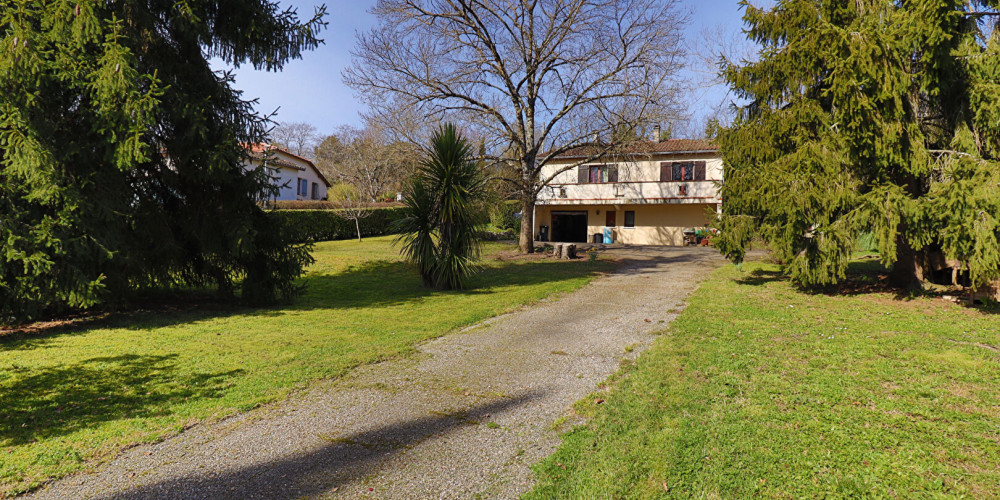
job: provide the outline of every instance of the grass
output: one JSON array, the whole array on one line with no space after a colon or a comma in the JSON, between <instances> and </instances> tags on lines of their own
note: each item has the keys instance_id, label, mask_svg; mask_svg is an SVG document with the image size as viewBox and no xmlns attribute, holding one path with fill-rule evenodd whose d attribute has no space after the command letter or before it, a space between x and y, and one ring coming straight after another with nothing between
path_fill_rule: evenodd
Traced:
<instances>
[{"instance_id":1,"label":"grass","mask_svg":"<svg viewBox=\"0 0 1000 500\"><path fill-rule=\"evenodd\" d=\"M308 292L289 306L264 309L234 308L208 302L199 306L134 312L65 327L0 337L0 497L26 491L46 481L97 463L132 444L159 440L197 422L219 418L279 399L314 380L340 376L351 368L411 352L416 344L556 293L574 291L612 264L535 259L498 261L497 252L512 252L512 246L492 242L486 246L485 270L473 278L469 291L443 292L424 290L415 271L401 261L389 237L318 244L315 250L316 263L307 274Z\"/></svg>"},{"instance_id":2,"label":"grass","mask_svg":"<svg viewBox=\"0 0 1000 500\"><path fill-rule=\"evenodd\" d=\"M720 269L693 294L685 311L640 359L608 380L603 391L578 403L576 411L592 419L568 432L557 452L535 468L540 482L527 498L960 497L995 497L1000 495L1000 341L996 311L971 309L930 297L901 298L887 293L802 293L783 280L775 265L747 262L742 273L731 265ZM871 272L862 272L861 281L870 280Z\"/></svg>"}]
</instances>

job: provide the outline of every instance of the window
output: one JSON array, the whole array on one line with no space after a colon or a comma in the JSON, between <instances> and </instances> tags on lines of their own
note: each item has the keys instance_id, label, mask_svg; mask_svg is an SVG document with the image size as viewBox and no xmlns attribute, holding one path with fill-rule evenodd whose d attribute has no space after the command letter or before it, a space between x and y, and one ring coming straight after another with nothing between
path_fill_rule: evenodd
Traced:
<instances>
[{"instance_id":1,"label":"window","mask_svg":"<svg viewBox=\"0 0 1000 500\"><path fill-rule=\"evenodd\" d=\"M660 182L702 181L706 179L706 161L689 161L687 162L665 162L661 163L660 174Z\"/></svg>"},{"instance_id":2,"label":"window","mask_svg":"<svg viewBox=\"0 0 1000 500\"><path fill-rule=\"evenodd\" d=\"M579 167L578 183L613 183L618 182L618 170L617 166L607 165L585 165Z\"/></svg>"},{"instance_id":3,"label":"window","mask_svg":"<svg viewBox=\"0 0 1000 500\"><path fill-rule=\"evenodd\" d=\"M318 184L314 182L313 184L312 182L312 192L311 197L314 201L315 200L319 199L319 195Z\"/></svg>"},{"instance_id":4,"label":"window","mask_svg":"<svg viewBox=\"0 0 1000 500\"><path fill-rule=\"evenodd\" d=\"M607 182L607 174L606 170L599 166L591 166L589 169L589 182L592 183Z\"/></svg>"},{"instance_id":5,"label":"window","mask_svg":"<svg viewBox=\"0 0 1000 500\"><path fill-rule=\"evenodd\" d=\"M624 227L629 228L635 228L635 211L625 211Z\"/></svg>"},{"instance_id":6,"label":"window","mask_svg":"<svg viewBox=\"0 0 1000 500\"><path fill-rule=\"evenodd\" d=\"M681 162L672 164L672 181L689 181L693 180L693 164L689 162Z\"/></svg>"},{"instance_id":7,"label":"window","mask_svg":"<svg viewBox=\"0 0 1000 500\"><path fill-rule=\"evenodd\" d=\"M308 180L299 178L298 181L298 187L297 194L300 196L308 196Z\"/></svg>"}]
</instances>

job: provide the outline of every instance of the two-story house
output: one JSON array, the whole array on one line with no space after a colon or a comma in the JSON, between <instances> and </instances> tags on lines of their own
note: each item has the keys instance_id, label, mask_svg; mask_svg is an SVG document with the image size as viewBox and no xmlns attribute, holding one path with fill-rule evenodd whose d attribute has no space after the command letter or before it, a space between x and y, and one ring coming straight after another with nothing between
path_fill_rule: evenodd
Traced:
<instances>
[{"instance_id":1,"label":"two-story house","mask_svg":"<svg viewBox=\"0 0 1000 500\"><path fill-rule=\"evenodd\" d=\"M262 167L266 168L275 185L279 187L279 193L273 200L325 200L327 196L327 191L331 184L316 167L312 162L305 158L291 153L284 149L267 144L255 144L249 147L251 154L251 162L243 167L249 170Z\"/></svg>"},{"instance_id":2,"label":"two-story house","mask_svg":"<svg viewBox=\"0 0 1000 500\"><path fill-rule=\"evenodd\" d=\"M542 168L542 177L547 178L567 167L539 194L534 215L535 237L540 240L564 242L592 242L596 239L628 244L651 245L684 245L684 230L706 226L710 212L721 210L721 201L715 181L722 181L723 165L717 146L710 141L675 139L671 140L636 142L615 153L612 160L589 162L575 165L595 154L593 147L583 146L564 153Z\"/></svg>"}]
</instances>

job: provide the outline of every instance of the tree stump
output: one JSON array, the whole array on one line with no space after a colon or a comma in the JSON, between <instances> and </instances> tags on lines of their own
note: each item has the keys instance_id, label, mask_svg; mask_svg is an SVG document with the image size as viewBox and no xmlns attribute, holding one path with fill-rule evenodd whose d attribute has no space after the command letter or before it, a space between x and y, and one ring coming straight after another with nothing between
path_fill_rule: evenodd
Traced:
<instances>
[{"instance_id":1,"label":"tree stump","mask_svg":"<svg viewBox=\"0 0 1000 500\"><path fill-rule=\"evenodd\" d=\"M564 244L554 244L553 249L552 256L556 258L562 258L563 248Z\"/></svg>"},{"instance_id":2,"label":"tree stump","mask_svg":"<svg viewBox=\"0 0 1000 500\"><path fill-rule=\"evenodd\" d=\"M567 244L563 245L561 258L566 259L572 259L576 258L576 244Z\"/></svg>"}]
</instances>

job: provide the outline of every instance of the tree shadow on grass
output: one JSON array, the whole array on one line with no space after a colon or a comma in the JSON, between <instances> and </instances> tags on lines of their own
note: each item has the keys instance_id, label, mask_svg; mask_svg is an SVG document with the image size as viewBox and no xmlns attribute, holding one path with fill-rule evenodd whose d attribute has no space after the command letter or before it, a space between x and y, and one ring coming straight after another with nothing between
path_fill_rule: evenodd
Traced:
<instances>
[{"instance_id":1,"label":"tree shadow on grass","mask_svg":"<svg viewBox=\"0 0 1000 500\"><path fill-rule=\"evenodd\" d=\"M498 267L486 266L470 278L466 290L437 290L424 287L414 267L404 262L380 261L370 262L335 275L310 276L305 279L309 290L306 295L289 306L286 310L336 309L392 306L433 297L442 297L493 294L500 288L522 286L532 286L599 274L607 268L577 259L573 261L528 261L511 263Z\"/></svg>"},{"instance_id":2,"label":"tree shadow on grass","mask_svg":"<svg viewBox=\"0 0 1000 500\"><path fill-rule=\"evenodd\" d=\"M763 286L769 283L783 281L787 281L788 277L781 271L776 271L757 269L755 269L748 273L744 273L741 277L734 280L737 283L741 285L756 286Z\"/></svg>"},{"instance_id":3,"label":"tree shadow on grass","mask_svg":"<svg viewBox=\"0 0 1000 500\"><path fill-rule=\"evenodd\" d=\"M111 313L96 319L84 319L75 323L0 335L0 352L41 348L50 345L53 339L62 336L83 334L97 328L147 331L178 325L194 324L235 316L276 317L295 312L314 310L346 310L354 308L389 307L438 297L442 298L499 293L498 288L532 286L600 274L608 270L607 264L591 263L580 259L573 261L535 261L514 263L497 267L489 265L470 279L470 286L467 290L444 291L425 288L412 265L398 261L374 261L333 274L312 274L305 277L306 292L289 303L273 307L252 308L212 301L203 304L189 302L182 297L172 304L159 296L155 306L130 312Z\"/></svg>"},{"instance_id":4,"label":"tree shadow on grass","mask_svg":"<svg viewBox=\"0 0 1000 500\"><path fill-rule=\"evenodd\" d=\"M810 286L799 285L795 288L803 293L814 295L839 296L851 296L866 295L876 293L885 293L892 294L896 300L905 300L912 299L915 295L910 291L893 286L889 281L888 269L878 260L870 259L850 261L847 267L845 278L835 284ZM783 271L756 269L735 280L738 284L753 286L763 286L769 283L790 281L789 277Z\"/></svg>"},{"instance_id":5,"label":"tree shadow on grass","mask_svg":"<svg viewBox=\"0 0 1000 500\"><path fill-rule=\"evenodd\" d=\"M824 286L797 286L796 290L808 295L823 295L831 297L845 297L878 294L890 295L895 301L906 302L921 297L942 299L985 314L1000 315L1000 302L975 296L974 291L968 288L958 289L944 285L936 289L911 290L894 286L889 280L889 269L874 257L850 262L846 274L846 278L837 284ZM762 286L772 282L788 281L789 279L783 272L757 269L734 281L740 284L755 286Z\"/></svg>"},{"instance_id":6,"label":"tree shadow on grass","mask_svg":"<svg viewBox=\"0 0 1000 500\"><path fill-rule=\"evenodd\" d=\"M20 445L38 440L60 436L105 422L129 418L142 418L168 414L177 401L192 398L217 398L222 396L228 380L241 374L243 369L214 373L178 374L173 361L176 355L124 355L93 358L78 363L45 368L15 367L11 370L0 374L0 447Z\"/></svg>"},{"instance_id":7,"label":"tree shadow on grass","mask_svg":"<svg viewBox=\"0 0 1000 500\"><path fill-rule=\"evenodd\" d=\"M338 438L319 448L267 462L232 468L216 474L203 473L168 479L121 492L111 497L116 500L179 499L191 498L218 499L244 498L287 499L320 496L350 481L373 475L379 468L383 459L432 437L440 436L467 425L477 425L480 421L530 403L544 394L530 391L524 394L473 407L459 414L430 416L384 426ZM362 492L343 491L345 495L357 495ZM377 491L370 495L385 494Z\"/></svg>"}]
</instances>

